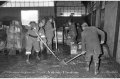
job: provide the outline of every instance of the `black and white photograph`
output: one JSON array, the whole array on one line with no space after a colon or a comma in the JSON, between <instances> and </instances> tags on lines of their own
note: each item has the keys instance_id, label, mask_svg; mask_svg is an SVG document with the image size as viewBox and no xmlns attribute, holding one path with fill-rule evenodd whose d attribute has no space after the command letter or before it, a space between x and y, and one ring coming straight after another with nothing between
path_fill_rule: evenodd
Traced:
<instances>
[{"instance_id":1,"label":"black and white photograph","mask_svg":"<svg viewBox=\"0 0 120 79\"><path fill-rule=\"evenodd\" d=\"M84 1L86 0L0 0L0 78L120 78L120 34L120 1L94 0Z\"/></svg>"}]
</instances>

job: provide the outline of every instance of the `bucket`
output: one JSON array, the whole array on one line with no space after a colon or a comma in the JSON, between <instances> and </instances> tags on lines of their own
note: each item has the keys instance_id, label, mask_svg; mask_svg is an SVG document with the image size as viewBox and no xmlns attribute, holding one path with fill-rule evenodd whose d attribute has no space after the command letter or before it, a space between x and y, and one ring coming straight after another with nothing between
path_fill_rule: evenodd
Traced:
<instances>
[{"instance_id":1,"label":"bucket","mask_svg":"<svg viewBox=\"0 0 120 79\"><path fill-rule=\"evenodd\" d=\"M78 49L81 50L82 48L82 43L80 41L78 44Z\"/></svg>"},{"instance_id":2,"label":"bucket","mask_svg":"<svg viewBox=\"0 0 120 79\"><path fill-rule=\"evenodd\" d=\"M73 55L78 54L77 49L77 45L73 44L71 46L71 54Z\"/></svg>"}]
</instances>

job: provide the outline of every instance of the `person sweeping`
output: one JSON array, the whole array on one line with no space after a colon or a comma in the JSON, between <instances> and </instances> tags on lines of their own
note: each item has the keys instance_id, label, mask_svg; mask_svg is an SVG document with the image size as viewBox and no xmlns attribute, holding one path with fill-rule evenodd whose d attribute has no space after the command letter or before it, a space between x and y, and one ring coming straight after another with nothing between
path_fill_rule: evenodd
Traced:
<instances>
[{"instance_id":1,"label":"person sweeping","mask_svg":"<svg viewBox=\"0 0 120 79\"><path fill-rule=\"evenodd\" d=\"M86 51L85 58L87 65L86 69L88 72L90 68L90 64L91 58L92 56L93 58L95 69L94 73L96 76L99 72L99 62L100 64L99 60L100 54L102 54L101 48L100 44L103 44L105 39L105 33L99 29L94 26L87 26L89 25L85 22L81 25L83 30L82 35L82 51ZM101 41L99 41L99 39L98 35L102 36L101 37Z\"/></svg>"},{"instance_id":2,"label":"person sweeping","mask_svg":"<svg viewBox=\"0 0 120 79\"><path fill-rule=\"evenodd\" d=\"M39 55L38 56L40 49L39 44L38 37L34 31L35 30L37 30L38 33L38 26L35 21L31 21L30 24L30 29L28 29L28 31L26 35L26 53L27 57L26 61L29 65L30 63L29 59L30 61L30 56L32 48L33 47L36 53L37 54L36 59L40 60Z\"/></svg>"}]
</instances>

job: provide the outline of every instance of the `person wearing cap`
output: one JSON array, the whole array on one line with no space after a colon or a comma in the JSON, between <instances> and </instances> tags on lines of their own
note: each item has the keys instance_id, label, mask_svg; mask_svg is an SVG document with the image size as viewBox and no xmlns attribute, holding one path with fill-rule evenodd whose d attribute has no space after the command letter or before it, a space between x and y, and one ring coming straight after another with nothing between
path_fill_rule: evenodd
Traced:
<instances>
[{"instance_id":1,"label":"person wearing cap","mask_svg":"<svg viewBox=\"0 0 120 79\"><path fill-rule=\"evenodd\" d=\"M81 35L82 29L80 24L78 23L76 23L77 31L77 43L80 43L81 41Z\"/></svg>"},{"instance_id":2,"label":"person wearing cap","mask_svg":"<svg viewBox=\"0 0 120 79\"><path fill-rule=\"evenodd\" d=\"M52 43L54 35L54 33L55 29L54 29L52 24L53 22L53 18L50 17L45 26L45 31L47 40L47 44L52 51ZM46 53L51 54L49 50L46 51L48 52Z\"/></svg>"},{"instance_id":3,"label":"person wearing cap","mask_svg":"<svg viewBox=\"0 0 120 79\"><path fill-rule=\"evenodd\" d=\"M94 26L90 26L90 28L86 22L85 22L81 25L83 30L82 35L82 51L86 51L85 59L87 63L87 65L86 70L89 71L91 59L92 56L93 58L93 59L95 67L95 72L94 72L96 76L98 74L99 70L99 62L100 64L99 59L101 53L102 55L101 48L100 44L103 44L105 39L105 33L99 29ZM98 35L102 36L101 37L101 41L99 41L99 39Z\"/></svg>"},{"instance_id":4,"label":"person wearing cap","mask_svg":"<svg viewBox=\"0 0 120 79\"><path fill-rule=\"evenodd\" d=\"M40 22L39 22L39 34L42 39L42 41L40 40L40 49L42 50L40 52L41 53L41 59L44 59L45 57L47 57L47 54L45 52L42 51L45 49L45 46L44 43L46 44L46 36L45 36L45 29L44 29L44 26L45 26L45 21L46 21L44 17L42 20L40 20ZM43 42L44 42L44 43Z\"/></svg>"},{"instance_id":5,"label":"person wearing cap","mask_svg":"<svg viewBox=\"0 0 120 79\"><path fill-rule=\"evenodd\" d=\"M16 31L15 38L16 36L15 40L16 38L16 44L17 42L16 47L19 51L19 54L22 50L22 28L20 22L16 20L14 24L15 26L15 33Z\"/></svg>"},{"instance_id":6,"label":"person wearing cap","mask_svg":"<svg viewBox=\"0 0 120 79\"><path fill-rule=\"evenodd\" d=\"M68 34L70 37L71 42L74 42L75 44L76 40L77 32L76 28L75 23L74 23L69 20L68 22L69 30Z\"/></svg>"},{"instance_id":7,"label":"person wearing cap","mask_svg":"<svg viewBox=\"0 0 120 79\"><path fill-rule=\"evenodd\" d=\"M26 46L26 53L27 57L26 61L29 65L30 64L29 59L29 57L31 53L32 48L32 46L37 54L36 58L39 60L40 60L39 56L38 55L40 50L39 45L38 37L36 33L35 34L35 30L38 34L38 26L35 21L31 21L30 24L30 30L29 28L27 34L26 39L26 43L27 41Z\"/></svg>"}]
</instances>

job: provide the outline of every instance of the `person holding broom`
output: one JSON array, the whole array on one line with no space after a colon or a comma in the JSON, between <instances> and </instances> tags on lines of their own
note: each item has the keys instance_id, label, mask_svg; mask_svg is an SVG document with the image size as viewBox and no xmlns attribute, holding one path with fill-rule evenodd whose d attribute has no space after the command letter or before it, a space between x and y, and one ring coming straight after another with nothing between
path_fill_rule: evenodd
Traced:
<instances>
[{"instance_id":1,"label":"person holding broom","mask_svg":"<svg viewBox=\"0 0 120 79\"><path fill-rule=\"evenodd\" d=\"M54 31L57 29L53 28L53 23L52 25L53 21L53 19L54 18L50 17L49 18L44 28L45 28L45 32L47 40L47 44L50 49L52 50L52 44L54 36ZM50 55L51 54L49 50L47 50L47 53Z\"/></svg>"},{"instance_id":2,"label":"person holding broom","mask_svg":"<svg viewBox=\"0 0 120 79\"><path fill-rule=\"evenodd\" d=\"M45 42L45 45L47 41L46 38L45 31L44 27L46 22L45 18L42 18L39 23L39 31L38 32L40 36L43 41L40 40L40 47L41 51L40 49L41 59L47 59L47 53L42 50L45 50L46 48L44 44ZM43 42L44 42L44 43L43 44Z\"/></svg>"},{"instance_id":3,"label":"person holding broom","mask_svg":"<svg viewBox=\"0 0 120 79\"><path fill-rule=\"evenodd\" d=\"M26 53L27 57L26 61L29 65L30 63L30 61L29 61L32 48L32 46L37 54L36 59L40 60L39 56L39 52L40 50L38 37L35 32L34 30L36 30L38 33L38 28L39 30L37 23L35 21L31 21L30 24L30 28L29 28L27 33L26 36Z\"/></svg>"},{"instance_id":4,"label":"person holding broom","mask_svg":"<svg viewBox=\"0 0 120 79\"><path fill-rule=\"evenodd\" d=\"M99 62L100 64L99 60L100 54L102 54L101 48L100 44L103 44L105 39L105 33L99 29L94 26L87 26L89 25L85 22L81 25L83 30L82 35L82 51L86 51L85 57L85 61L86 59L87 65L86 70L89 71L90 65L91 57L93 57L93 59L95 67L95 72L94 72L96 76L99 72L98 69L99 71ZM101 42L99 39L98 35L102 36L101 37Z\"/></svg>"}]
</instances>

